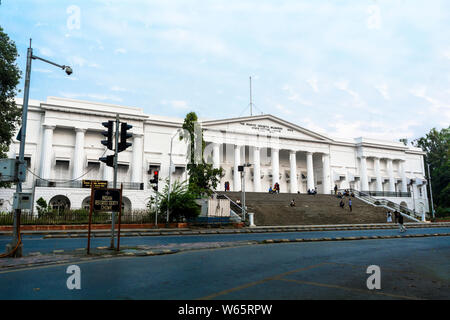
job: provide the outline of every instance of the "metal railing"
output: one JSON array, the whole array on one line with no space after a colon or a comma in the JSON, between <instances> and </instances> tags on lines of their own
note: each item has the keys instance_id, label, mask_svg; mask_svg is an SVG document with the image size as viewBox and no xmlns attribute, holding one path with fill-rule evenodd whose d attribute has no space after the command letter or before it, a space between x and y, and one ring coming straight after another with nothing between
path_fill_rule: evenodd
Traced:
<instances>
[{"instance_id":1,"label":"metal railing","mask_svg":"<svg viewBox=\"0 0 450 320\"><path fill-rule=\"evenodd\" d=\"M213 192L217 197L219 199L228 199L230 202L230 209L235 213L242 219L243 217L243 208L226 195L224 194L218 194L217 192L213 191Z\"/></svg>"},{"instance_id":2,"label":"metal railing","mask_svg":"<svg viewBox=\"0 0 450 320\"><path fill-rule=\"evenodd\" d=\"M36 179L36 187L40 187L69 188L82 188L83 186L81 180L70 181L58 180L52 180ZM117 182L117 188L120 188L120 185L123 184L123 188L127 190L144 190L144 183L126 182ZM109 181L108 184L108 188L113 188L113 182Z\"/></svg>"},{"instance_id":3,"label":"metal railing","mask_svg":"<svg viewBox=\"0 0 450 320\"><path fill-rule=\"evenodd\" d=\"M411 192L400 192L382 191L357 191L373 197L411 197ZM351 189L340 189L336 191L343 193L346 190L350 191L348 192L354 191L354 192L358 190L353 189L349 188ZM331 193L334 194L334 190L332 190Z\"/></svg>"},{"instance_id":4,"label":"metal railing","mask_svg":"<svg viewBox=\"0 0 450 320\"><path fill-rule=\"evenodd\" d=\"M76 211L57 213L59 212L51 212L40 215L29 213L21 213L20 220L21 225L63 225L88 224L89 220L89 212L85 210L78 210ZM126 213L121 215L121 224L135 224L154 223L154 214L150 213ZM92 224L107 224L111 223L111 213L93 213L92 218ZM13 225L14 213L2 213L0 216L0 225ZM116 219L119 217L116 213Z\"/></svg>"},{"instance_id":5,"label":"metal railing","mask_svg":"<svg viewBox=\"0 0 450 320\"><path fill-rule=\"evenodd\" d=\"M389 208L389 209L398 211L412 217L419 216L415 211L386 199L375 198L371 195L369 191L361 191L354 189L339 189L337 191L344 195L345 190L346 190L351 194L353 193L356 197L366 201L376 206L383 206ZM332 189L333 196L336 192Z\"/></svg>"},{"instance_id":6,"label":"metal railing","mask_svg":"<svg viewBox=\"0 0 450 320\"><path fill-rule=\"evenodd\" d=\"M411 197L411 192L399 192L381 191L361 191L373 197Z\"/></svg>"}]
</instances>

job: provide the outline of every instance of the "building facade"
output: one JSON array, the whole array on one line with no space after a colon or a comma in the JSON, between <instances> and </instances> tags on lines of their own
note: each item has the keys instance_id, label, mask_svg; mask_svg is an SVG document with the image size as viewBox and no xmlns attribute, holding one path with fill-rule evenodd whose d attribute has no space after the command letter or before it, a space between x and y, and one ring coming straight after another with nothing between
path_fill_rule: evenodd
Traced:
<instances>
[{"instance_id":1,"label":"building facade","mask_svg":"<svg viewBox=\"0 0 450 320\"><path fill-rule=\"evenodd\" d=\"M225 174L217 190L224 190L225 181L229 182L231 191L239 191L245 186L246 192L267 192L270 186L279 183L281 192L305 193L310 189L316 189L318 193L331 193L335 185L340 189L352 188L362 191L370 191L373 196L385 198L421 213L428 212L427 188L422 150L393 141L383 141L365 138L349 139L336 139L306 129L271 115L260 115L238 118L200 121L206 146L203 157L217 167L223 168ZM100 162L99 158L113 153L100 143L104 139L102 122L115 119L117 113L121 121L132 125L132 146L118 155L118 184L123 183L125 210L145 209L148 201L154 192L150 184L154 171L159 171L159 191L163 188L170 171L172 181L187 179L187 142L178 138L184 119L144 114L143 109L108 104L50 97L45 102L30 100L29 107L25 155L28 167L27 179L23 186L23 191L33 193L34 203L41 197L54 208L85 208L89 206L90 189L82 188L82 180L107 180L112 187L113 169ZM11 210L14 189L0 189L0 211ZM9 158L18 157L19 142L14 140L8 153ZM242 179L237 166L249 164Z\"/></svg>"}]
</instances>

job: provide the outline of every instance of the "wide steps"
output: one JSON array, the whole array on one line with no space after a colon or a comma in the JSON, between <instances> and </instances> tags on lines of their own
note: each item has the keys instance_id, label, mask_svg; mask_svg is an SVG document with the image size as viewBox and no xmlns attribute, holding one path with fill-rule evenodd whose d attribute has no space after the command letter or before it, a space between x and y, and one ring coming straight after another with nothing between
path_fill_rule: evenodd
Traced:
<instances>
[{"instance_id":1,"label":"wide steps","mask_svg":"<svg viewBox=\"0 0 450 320\"><path fill-rule=\"evenodd\" d=\"M324 224L341 224L364 223L382 223L386 222L385 213L383 209L372 206L356 198L351 198L353 211L350 212L348 206L348 198L343 199L346 205L345 209L339 208L339 199L333 195L325 195L319 194L315 195L282 193L278 194L260 193L246 192L246 204L249 212L255 213L255 225L301 225ZM234 201L241 199L241 192L219 192L219 194L225 194ZM290 203L293 198L297 206L290 208Z\"/></svg>"}]
</instances>

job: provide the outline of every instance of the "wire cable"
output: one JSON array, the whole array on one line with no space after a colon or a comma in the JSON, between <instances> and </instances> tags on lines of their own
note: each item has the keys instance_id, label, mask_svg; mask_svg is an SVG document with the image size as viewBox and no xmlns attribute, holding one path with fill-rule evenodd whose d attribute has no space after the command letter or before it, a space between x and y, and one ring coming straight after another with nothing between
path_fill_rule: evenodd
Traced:
<instances>
[{"instance_id":1,"label":"wire cable","mask_svg":"<svg viewBox=\"0 0 450 320\"><path fill-rule=\"evenodd\" d=\"M63 184L72 182L77 181L86 175L94 169L95 168L91 168L80 176L74 179L62 181L59 181L57 182ZM27 171L31 173L32 175L41 180L49 182L53 182L51 180L47 179L45 179L34 173L34 172L27 168ZM106 154L107 150L105 150L103 154L102 154L100 158L104 156Z\"/></svg>"}]
</instances>

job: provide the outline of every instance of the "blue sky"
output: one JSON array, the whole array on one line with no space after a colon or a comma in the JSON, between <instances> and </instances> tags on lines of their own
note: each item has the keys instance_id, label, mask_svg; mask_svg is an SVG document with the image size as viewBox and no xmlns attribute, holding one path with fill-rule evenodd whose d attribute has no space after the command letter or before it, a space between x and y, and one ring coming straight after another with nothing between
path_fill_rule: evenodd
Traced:
<instances>
[{"instance_id":1,"label":"blue sky","mask_svg":"<svg viewBox=\"0 0 450 320\"><path fill-rule=\"evenodd\" d=\"M48 95L140 107L150 114L184 117L187 112L194 111L201 117L213 119L249 115L249 76L253 77L253 97L256 113L269 113L307 128L336 137L353 138L361 136L393 140L406 137L410 140L422 136L433 127L440 128L450 125L450 1L380 0L329 1L275 0L201 0L118 1L108 0L72 1L2 0L0 7L0 24L17 45L20 52L19 66L24 70L26 49L31 36L35 54L73 67L75 73L68 78L62 71L38 61L33 61L31 99L45 100Z\"/></svg>"}]
</instances>

